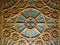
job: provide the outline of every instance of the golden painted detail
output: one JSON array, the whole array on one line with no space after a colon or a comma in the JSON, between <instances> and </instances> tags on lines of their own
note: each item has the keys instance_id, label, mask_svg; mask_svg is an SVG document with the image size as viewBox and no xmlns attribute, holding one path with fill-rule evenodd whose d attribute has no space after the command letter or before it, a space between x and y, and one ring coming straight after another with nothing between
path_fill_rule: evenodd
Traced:
<instances>
[{"instance_id":1,"label":"golden painted detail","mask_svg":"<svg viewBox=\"0 0 60 45\"><path fill-rule=\"evenodd\" d=\"M59 38L58 34L59 36L58 32L59 28L58 30L58 19L59 13L58 15L58 10L55 8L50 7L47 5L46 4L43 0L36 0L38 1L34 0L28 0L30 1L26 0L22 1L23 0L18 0L18 2L16 4L9 8L5 9L4 9L2 13L3 13L3 31L2 29L3 37L3 43L6 45L6 44L10 45L8 44L13 45L21 45L19 44L24 45L30 45L28 44L33 45L33 44L36 45L43 45L45 44L48 45L46 44L50 45L48 44L56 45L54 44L58 45L58 36Z\"/></svg>"},{"instance_id":2,"label":"golden painted detail","mask_svg":"<svg viewBox=\"0 0 60 45\"><path fill-rule=\"evenodd\" d=\"M51 8L55 9L59 9L58 5L59 1L60 0L44 0L44 1L47 5L48 6Z\"/></svg>"}]
</instances>

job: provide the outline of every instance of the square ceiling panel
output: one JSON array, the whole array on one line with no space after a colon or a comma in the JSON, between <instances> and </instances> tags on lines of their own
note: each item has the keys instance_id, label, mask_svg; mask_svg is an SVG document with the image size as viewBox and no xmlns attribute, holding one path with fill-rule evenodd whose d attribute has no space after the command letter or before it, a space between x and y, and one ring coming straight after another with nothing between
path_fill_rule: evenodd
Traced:
<instances>
[{"instance_id":1,"label":"square ceiling panel","mask_svg":"<svg viewBox=\"0 0 60 45\"><path fill-rule=\"evenodd\" d=\"M0 44L3 45L59 45L59 39L60 41L59 34L59 21L58 23L59 19L59 0L1 0L0 3L1 1L0 6L0 11L1 9L0 14L1 12L0 21L0 36L1 34L0 39Z\"/></svg>"}]
</instances>

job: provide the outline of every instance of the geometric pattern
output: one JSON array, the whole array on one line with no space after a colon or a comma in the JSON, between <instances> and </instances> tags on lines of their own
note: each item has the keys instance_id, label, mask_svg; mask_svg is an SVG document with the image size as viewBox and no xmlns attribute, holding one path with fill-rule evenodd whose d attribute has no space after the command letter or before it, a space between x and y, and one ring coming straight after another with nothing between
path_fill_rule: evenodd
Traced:
<instances>
[{"instance_id":1,"label":"geometric pattern","mask_svg":"<svg viewBox=\"0 0 60 45\"><path fill-rule=\"evenodd\" d=\"M3 45L59 45L59 37L58 39L59 35L58 30L59 32L58 23L58 18L59 20L58 15L59 17L58 10L59 12L58 3L60 1L56 0L55 1L53 0L4 0L2 4L3 4L3 8L2 15L3 13L2 18L3 22L2 20L3 25L2 34L3 39L2 40Z\"/></svg>"}]
</instances>

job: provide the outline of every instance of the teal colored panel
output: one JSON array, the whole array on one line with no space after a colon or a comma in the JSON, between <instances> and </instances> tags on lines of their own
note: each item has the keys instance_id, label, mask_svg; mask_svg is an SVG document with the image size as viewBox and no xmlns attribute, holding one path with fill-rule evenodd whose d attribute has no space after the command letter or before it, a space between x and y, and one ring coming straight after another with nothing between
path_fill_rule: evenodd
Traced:
<instances>
[{"instance_id":1,"label":"teal colored panel","mask_svg":"<svg viewBox=\"0 0 60 45\"><path fill-rule=\"evenodd\" d=\"M30 15L30 10L27 10L23 12L23 15L26 17Z\"/></svg>"},{"instance_id":2,"label":"teal colored panel","mask_svg":"<svg viewBox=\"0 0 60 45\"><path fill-rule=\"evenodd\" d=\"M7 8L9 7L9 4L5 3L7 4L4 4L4 7Z\"/></svg>"},{"instance_id":3,"label":"teal colored panel","mask_svg":"<svg viewBox=\"0 0 60 45\"><path fill-rule=\"evenodd\" d=\"M54 4L54 8L58 9L58 5L56 4Z\"/></svg>"},{"instance_id":4,"label":"teal colored panel","mask_svg":"<svg viewBox=\"0 0 60 45\"><path fill-rule=\"evenodd\" d=\"M23 16L18 16L19 19L23 19Z\"/></svg>"},{"instance_id":5,"label":"teal colored panel","mask_svg":"<svg viewBox=\"0 0 60 45\"><path fill-rule=\"evenodd\" d=\"M32 2L34 1L30 0L30 4L32 4Z\"/></svg>"},{"instance_id":6,"label":"teal colored panel","mask_svg":"<svg viewBox=\"0 0 60 45\"><path fill-rule=\"evenodd\" d=\"M14 44L11 40L10 44L13 45Z\"/></svg>"},{"instance_id":7,"label":"teal colored panel","mask_svg":"<svg viewBox=\"0 0 60 45\"><path fill-rule=\"evenodd\" d=\"M50 25L52 24L47 24L48 27L52 26Z\"/></svg>"},{"instance_id":8,"label":"teal colored panel","mask_svg":"<svg viewBox=\"0 0 60 45\"><path fill-rule=\"evenodd\" d=\"M38 22L44 22L44 19L39 19Z\"/></svg>"},{"instance_id":9,"label":"teal colored panel","mask_svg":"<svg viewBox=\"0 0 60 45\"><path fill-rule=\"evenodd\" d=\"M22 27L24 25L22 24L18 24L19 27Z\"/></svg>"},{"instance_id":10,"label":"teal colored panel","mask_svg":"<svg viewBox=\"0 0 60 45\"><path fill-rule=\"evenodd\" d=\"M38 15L40 13L38 11L32 10L32 16L34 16L34 17Z\"/></svg>"},{"instance_id":11,"label":"teal colored panel","mask_svg":"<svg viewBox=\"0 0 60 45\"><path fill-rule=\"evenodd\" d=\"M30 25L33 27L36 25L33 23Z\"/></svg>"},{"instance_id":12,"label":"teal colored panel","mask_svg":"<svg viewBox=\"0 0 60 45\"><path fill-rule=\"evenodd\" d=\"M58 45L59 40L60 39L57 38L53 39L53 40L55 44L56 45Z\"/></svg>"},{"instance_id":13,"label":"teal colored panel","mask_svg":"<svg viewBox=\"0 0 60 45\"><path fill-rule=\"evenodd\" d=\"M6 38L4 38L4 42L6 42L7 44L8 40L7 38Z\"/></svg>"},{"instance_id":14,"label":"teal colored panel","mask_svg":"<svg viewBox=\"0 0 60 45\"><path fill-rule=\"evenodd\" d=\"M8 2L9 6L12 6L14 3L15 2Z\"/></svg>"},{"instance_id":15,"label":"teal colored panel","mask_svg":"<svg viewBox=\"0 0 60 45\"><path fill-rule=\"evenodd\" d=\"M35 22L32 18L31 22L34 23Z\"/></svg>"},{"instance_id":16,"label":"teal colored panel","mask_svg":"<svg viewBox=\"0 0 60 45\"><path fill-rule=\"evenodd\" d=\"M37 28L40 32L41 31L44 29L44 25L40 24L37 26Z\"/></svg>"},{"instance_id":17,"label":"teal colored panel","mask_svg":"<svg viewBox=\"0 0 60 45\"><path fill-rule=\"evenodd\" d=\"M46 19L45 17L46 21L50 23L52 21L50 19L46 17Z\"/></svg>"},{"instance_id":18,"label":"teal colored panel","mask_svg":"<svg viewBox=\"0 0 60 45\"><path fill-rule=\"evenodd\" d=\"M23 20L19 19L18 22L23 22Z\"/></svg>"},{"instance_id":19,"label":"teal colored panel","mask_svg":"<svg viewBox=\"0 0 60 45\"><path fill-rule=\"evenodd\" d=\"M38 16L38 20L41 19L43 19L43 16Z\"/></svg>"},{"instance_id":20,"label":"teal colored panel","mask_svg":"<svg viewBox=\"0 0 60 45\"><path fill-rule=\"evenodd\" d=\"M54 39L53 40L53 41L58 43L58 40L60 39L56 38Z\"/></svg>"},{"instance_id":21,"label":"teal colored panel","mask_svg":"<svg viewBox=\"0 0 60 45\"><path fill-rule=\"evenodd\" d=\"M21 31L25 28L23 27L19 27L18 30Z\"/></svg>"},{"instance_id":22,"label":"teal colored panel","mask_svg":"<svg viewBox=\"0 0 60 45\"><path fill-rule=\"evenodd\" d=\"M24 27L22 24L18 24L18 30L21 31L25 28Z\"/></svg>"},{"instance_id":23,"label":"teal colored panel","mask_svg":"<svg viewBox=\"0 0 60 45\"><path fill-rule=\"evenodd\" d=\"M39 35L39 34L35 29L32 33L32 37Z\"/></svg>"},{"instance_id":24,"label":"teal colored panel","mask_svg":"<svg viewBox=\"0 0 60 45\"><path fill-rule=\"evenodd\" d=\"M30 26L32 24L28 23L27 22L26 26Z\"/></svg>"},{"instance_id":25,"label":"teal colored panel","mask_svg":"<svg viewBox=\"0 0 60 45\"><path fill-rule=\"evenodd\" d=\"M53 44L49 41L48 44L49 45Z\"/></svg>"},{"instance_id":26,"label":"teal colored panel","mask_svg":"<svg viewBox=\"0 0 60 45\"><path fill-rule=\"evenodd\" d=\"M50 0L45 0L47 2Z\"/></svg>"},{"instance_id":27,"label":"teal colored panel","mask_svg":"<svg viewBox=\"0 0 60 45\"><path fill-rule=\"evenodd\" d=\"M39 21L37 22L44 22L44 20L42 16L38 16L37 20Z\"/></svg>"},{"instance_id":28,"label":"teal colored panel","mask_svg":"<svg viewBox=\"0 0 60 45\"><path fill-rule=\"evenodd\" d=\"M24 30L22 33L23 35L29 37L30 36L30 32L28 30Z\"/></svg>"},{"instance_id":29,"label":"teal colored panel","mask_svg":"<svg viewBox=\"0 0 60 45\"><path fill-rule=\"evenodd\" d=\"M50 6L52 6L52 2L48 1L50 2L46 3Z\"/></svg>"},{"instance_id":30,"label":"teal colored panel","mask_svg":"<svg viewBox=\"0 0 60 45\"><path fill-rule=\"evenodd\" d=\"M31 20L27 20L27 23L30 23Z\"/></svg>"},{"instance_id":31,"label":"teal colored panel","mask_svg":"<svg viewBox=\"0 0 60 45\"><path fill-rule=\"evenodd\" d=\"M23 22L24 19L23 16L18 16L18 18L17 22Z\"/></svg>"}]
</instances>

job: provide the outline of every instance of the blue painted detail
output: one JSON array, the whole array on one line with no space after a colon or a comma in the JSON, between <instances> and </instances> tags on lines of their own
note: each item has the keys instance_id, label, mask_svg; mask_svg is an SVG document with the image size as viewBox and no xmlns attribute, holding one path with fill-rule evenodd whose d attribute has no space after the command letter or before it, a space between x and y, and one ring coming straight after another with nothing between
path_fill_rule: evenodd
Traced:
<instances>
[{"instance_id":1,"label":"blue painted detail","mask_svg":"<svg viewBox=\"0 0 60 45\"><path fill-rule=\"evenodd\" d=\"M19 19L18 22L23 22L23 20Z\"/></svg>"},{"instance_id":2,"label":"blue painted detail","mask_svg":"<svg viewBox=\"0 0 60 45\"><path fill-rule=\"evenodd\" d=\"M6 42L7 44L8 40L7 38L6 38L4 38L4 42Z\"/></svg>"},{"instance_id":3,"label":"blue painted detail","mask_svg":"<svg viewBox=\"0 0 60 45\"><path fill-rule=\"evenodd\" d=\"M30 26L30 23L25 24L28 26Z\"/></svg>"},{"instance_id":4,"label":"blue painted detail","mask_svg":"<svg viewBox=\"0 0 60 45\"><path fill-rule=\"evenodd\" d=\"M44 19L39 19L38 22L44 22Z\"/></svg>"},{"instance_id":5,"label":"blue painted detail","mask_svg":"<svg viewBox=\"0 0 60 45\"><path fill-rule=\"evenodd\" d=\"M34 23L34 20L32 18L31 22Z\"/></svg>"},{"instance_id":6,"label":"blue painted detail","mask_svg":"<svg viewBox=\"0 0 60 45\"><path fill-rule=\"evenodd\" d=\"M57 24L51 24L52 27L59 25Z\"/></svg>"},{"instance_id":7,"label":"blue painted detail","mask_svg":"<svg viewBox=\"0 0 60 45\"><path fill-rule=\"evenodd\" d=\"M31 4L31 7L34 8L35 7L34 4Z\"/></svg>"},{"instance_id":8,"label":"blue painted detail","mask_svg":"<svg viewBox=\"0 0 60 45\"><path fill-rule=\"evenodd\" d=\"M33 28L35 25L34 21L35 23L34 19L28 19L26 25L27 26L30 28Z\"/></svg>"},{"instance_id":9,"label":"blue painted detail","mask_svg":"<svg viewBox=\"0 0 60 45\"><path fill-rule=\"evenodd\" d=\"M27 23L30 23L30 20L27 20Z\"/></svg>"},{"instance_id":10,"label":"blue painted detail","mask_svg":"<svg viewBox=\"0 0 60 45\"><path fill-rule=\"evenodd\" d=\"M24 19L22 18L24 17L19 15L18 18L20 19Z\"/></svg>"},{"instance_id":11,"label":"blue painted detail","mask_svg":"<svg viewBox=\"0 0 60 45\"><path fill-rule=\"evenodd\" d=\"M13 2L9 3L11 4L11 6L15 3Z\"/></svg>"},{"instance_id":12,"label":"blue painted detail","mask_svg":"<svg viewBox=\"0 0 60 45\"><path fill-rule=\"evenodd\" d=\"M12 40L8 40L9 45L11 41Z\"/></svg>"},{"instance_id":13,"label":"blue painted detail","mask_svg":"<svg viewBox=\"0 0 60 45\"><path fill-rule=\"evenodd\" d=\"M30 15L30 10L27 10L23 12L23 15L27 17L28 16Z\"/></svg>"},{"instance_id":14,"label":"blue painted detail","mask_svg":"<svg viewBox=\"0 0 60 45\"><path fill-rule=\"evenodd\" d=\"M54 27L56 25L57 24L52 24L50 25Z\"/></svg>"},{"instance_id":15,"label":"blue painted detail","mask_svg":"<svg viewBox=\"0 0 60 45\"><path fill-rule=\"evenodd\" d=\"M32 2L34 1L30 0L30 4L32 4Z\"/></svg>"},{"instance_id":16,"label":"blue painted detail","mask_svg":"<svg viewBox=\"0 0 60 45\"><path fill-rule=\"evenodd\" d=\"M48 1L50 2L46 3L50 6L52 6L52 2Z\"/></svg>"},{"instance_id":17,"label":"blue painted detail","mask_svg":"<svg viewBox=\"0 0 60 45\"><path fill-rule=\"evenodd\" d=\"M43 18L42 16L38 16L38 20L40 19L44 19Z\"/></svg>"},{"instance_id":18,"label":"blue painted detail","mask_svg":"<svg viewBox=\"0 0 60 45\"><path fill-rule=\"evenodd\" d=\"M50 0L45 0L47 2Z\"/></svg>"},{"instance_id":19,"label":"blue painted detail","mask_svg":"<svg viewBox=\"0 0 60 45\"><path fill-rule=\"evenodd\" d=\"M54 8L57 9L58 9L58 5L56 4L54 4Z\"/></svg>"},{"instance_id":20,"label":"blue painted detail","mask_svg":"<svg viewBox=\"0 0 60 45\"><path fill-rule=\"evenodd\" d=\"M47 22L48 20L50 19L46 17Z\"/></svg>"},{"instance_id":21,"label":"blue painted detail","mask_svg":"<svg viewBox=\"0 0 60 45\"><path fill-rule=\"evenodd\" d=\"M23 16L18 16L18 18L17 22L23 22L24 19Z\"/></svg>"},{"instance_id":22,"label":"blue painted detail","mask_svg":"<svg viewBox=\"0 0 60 45\"><path fill-rule=\"evenodd\" d=\"M35 29L32 33L32 37L39 35L39 34Z\"/></svg>"},{"instance_id":23,"label":"blue painted detail","mask_svg":"<svg viewBox=\"0 0 60 45\"><path fill-rule=\"evenodd\" d=\"M52 24L47 24L48 27L52 26L50 25Z\"/></svg>"},{"instance_id":24,"label":"blue painted detail","mask_svg":"<svg viewBox=\"0 0 60 45\"><path fill-rule=\"evenodd\" d=\"M46 21L50 23L52 21L50 19L46 17Z\"/></svg>"},{"instance_id":25,"label":"blue painted detail","mask_svg":"<svg viewBox=\"0 0 60 45\"><path fill-rule=\"evenodd\" d=\"M30 25L33 27L36 25L33 23Z\"/></svg>"},{"instance_id":26,"label":"blue painted detail","mask_svg":"<svg viewBox=\"0 0 60 45\"><path fill-rule=\"evenodd\" d=\"M54 39L53 41L58 43L59 38L58 40L58 38Z\"/></svg>"},{"instance_id":27,"label":"blue painted detail","mask_svg":"<svg viewBox=\"0 0 60 45\"><path fill-rule=\"evenodd\" d=\"M32 42L29 42L29 45L32 45Z\"/></svg>"},{"instance_id":28,"label":"blue painted detail","mask_svg":"<svg viewBox=\"0 0 60 45\"><path fill-rule=\"evenodd\" d=\"M34 10L32 10L32 16L34 16L34 17L38 15L40 13Z\"/></svg>"},{"instance_id":29,"label":"blue painted detail","mask_svg":"<svg viewBox=\"0 0 60 45\"><path fill-rule=\"evenodd\" d=\"M18 24L18 30L21 31L25 28L24 27L22 24Z\"/></svg>"},{"instance_id":30,"label":"blue painted detail","mask_svg":"<svg viewBox=\"0 0 60 45\"><path fill-rule=\"evenodd\" d=\"M53 42L56 44L54 45L58 45L59 40L60 39L57 38L53 39Z\"/></svg>"},{"instance_id":31,"label":"blue painted detail","mask_svg":"<svg viewBox=\"0 0 60 45\"><path fill-rule=\"evenodd\" d=\"M42 16L38 16L37 20L39 21L37 22L44 22L44 20Z\"/></svg>"},{"instance_id":32,"label":"blue painted detail","mask_svg":"<svg viewBox=\"0 0 60 45\"><path fill-rule=\"evenodd\" d=\"M14 42L11 41L10 44L13 45Z\"/></svg>"},{"instance_id":33,"label":"blue painted detail","mask_svg":"<svg viewBox=\"0 0 60 45\"><path fill-rule=\"evenodd\" d=\"M13 0L13 2L16 2L18 0Z\"/></svg>"},{"instance_id":34,"label":"blue painted detail","mask_svg":"<svg viewBox=\"0 0 60 45\"><path fill-rule=\"evenodd\" d=\"M22 24L18 24L19 27L22 27L24 25Z\"/></svg>"},{"instance_id":35,"label":"blue painted detail","mask_svg":"<svg viewBox=\"0 0 60 45\"><path fill-rule=\"evenodd\" d=\"M5 3L7 4L4 4L4 7L7 8L9 7L9 4Z\"/></svg>"},{"instance_id":36,"label":"blue painted detail","mask_svg":"<svg viewBox=\"0 0 60 45\"><path fill-rule=\"evenodd\" d=\"M12 45L16 45L12 40L8 40L8 38L4 38L4 41L7 45L7 43Z\"/></svg>"},{"instance_id":37,"label":"blue painted detail","mask_svg":"<svg viewBox=\"0 0 60 45\"><path fill-rule=\"evenodd\" d=\"M46 21L50 23L52 21L50 20Z\"/></svg>"},{"instance_id":38,"label":"blue painted detail","mask_svg":"<svg viewBox=\"0 0 60 45\"><path fill-rule=\"evenodd\" d=\"M38 30L41 31L43 30L44 26L41 24L40 23L37 27Z\"/></svg>"},{"instance_id":39,"label":"blue painted detail","mask_svg":"<svg viewBox=\"0 0 60 45\"><path fill-rule=\"evenodd\" d=\"M23 35L29 37L30 36L30 32L28 30L24 30L22 33Z\"/></svg>"},{"instance_id":40,"label":"blue painted detail","mask_svg":"<svg viewBox=\"0 0 60 45\"><path fill-rule=\"evenodd\" d=\"M18 30L21 31L25 28L23 27L19 27Z\"/></svg>"},{"instance_id":41,"label":"blue painted detail","mask_svg":"<svg viewBox=\"0 0 60 45\"><path fill-rule=\"evenodd\" d=\"M12 6L14 3L15 2L8 2L9 6Z\"/></svg>"},{"instance_id":42,"label":"blue painted detail","mask_svg":"<svg viewBox=\"0 0 60 45\"><path fill-rule=\"evenodd\" d=\"M48 45L51 45L53 43L50 41L49 40Z\"/></svg>"}]
</instances>

